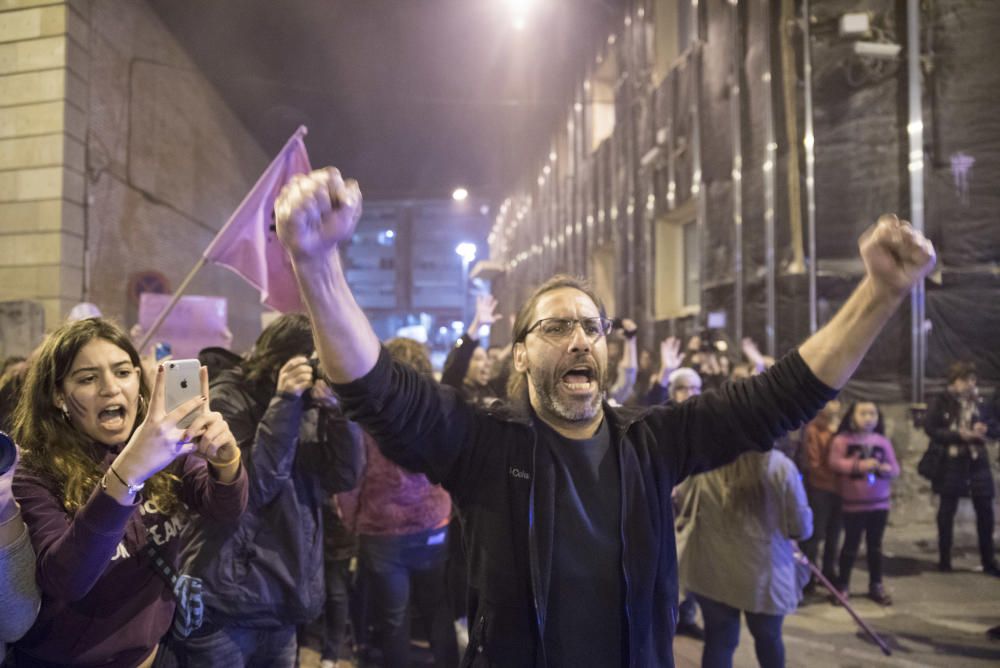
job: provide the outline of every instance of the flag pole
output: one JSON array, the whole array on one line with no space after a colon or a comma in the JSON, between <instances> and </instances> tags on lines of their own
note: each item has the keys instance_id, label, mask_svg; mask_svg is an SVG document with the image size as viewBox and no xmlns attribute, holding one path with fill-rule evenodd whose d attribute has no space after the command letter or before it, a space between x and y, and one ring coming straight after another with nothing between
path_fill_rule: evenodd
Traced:
<instances>
[{"instance_id":1,"label":"flag pole","mask_svg":"<svg viewBox=\"0 0 1000 668\"><path fill-rule=\"evenodd\" d=\"M200 256L198 261L184 279L178 288L174 293L170 301L157 317L147 333L145 333L141 342L138 348L140 355L163 323L170 312L174 308L196 274L206 263L204 256Z\"/></svg>"},{"instance_id":2,"label":"flag pole","mask_svg":"<svg viewBox=\"0 0 1000 668\"><path fill-rule=\"evenodd\" d=\"M859 626L873 641L879 648L885 656L891 656L891 651L886 643L857 613L848 602L846 597L823 575L822 571L805 556L797 546L794 546L794 558L799 563L808 566L814 577L828 590L835 599L850 615Z\"/></svg>"},{"instance_id":3,"label":"flag pole","mask_svg":"<svg viewBox=\"0 0 1000 668\"><path fill-rule=\"evenodd\" d=\"M140 355L179 300L196 274L209 260L214 261L219 259L213 255L213 247L226 233L235 222L237 215L254 195L257 189L268 177L268 173L275 161L272 161L230 218L216 234L197 262L174 293L170 301L158 316L148 331L144 335L139 346ZM306 126L300 125L279 153L279 157L283 155L292 143L296 140L306 136L308 132ZM261 286L254 285L259 291Z\"/></svg>"}]
</instances>

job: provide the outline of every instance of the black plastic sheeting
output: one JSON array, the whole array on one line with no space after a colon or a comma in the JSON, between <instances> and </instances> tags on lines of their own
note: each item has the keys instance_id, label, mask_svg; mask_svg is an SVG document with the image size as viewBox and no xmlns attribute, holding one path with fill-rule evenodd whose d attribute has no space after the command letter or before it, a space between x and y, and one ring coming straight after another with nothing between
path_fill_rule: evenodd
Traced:
<instances>
[{"instance_id":1,"label":"black plastic sheeting","mask_svg":"<svg viewBox=\"0 0 1000 668\"><path fill-rule=\"evenodd\" d=\"M853 39L838 36L838 18L846 12L871 11L874 16L873 23L884 31L884 38L900 44L905 35L905 15L896 16L892 0L866 2L830 1L812 4L814 21L812 32L813 86L815 149L817 255L821 258L851 259L857 257L856 239L882 212L900 212L908 210L907 155L906 133L907 119L905 58L894 61L864 61L852 54Z\"/></svg>"},{"instance_id":2,"label":"black plastic sheeting","mask_svg":"<svg viewBox=\"0 0 1000 668\"><path fill-rule=\"evenodd\" d=\"M802 32L783 23L778 2L742 2L736 8L740 44L734 44L733 7L725 0L700 1L703 44L698 54L672 70L649 99L619 99L616 134L593 155L583 156L576 172L578 220L584 223L583 237L573 251L586 262L595 247L614 242L619 262L616 296L620 307L643 309L656 297L648 291L652 214L646 211L646 195L653 194L656 216L667 212L668 164L673 164L675 207L690 198L694 160L692 106L698 109L705 208L702 317L655 322L655 341L668 334L687 335L701 331L707 312L724 310L731 336L737 297L734 292L733 147L730 91L733 48L740 48L740 117L742 172L743 333L764 345L766 324L764 159L769 128L777 147L774 200L776 281L776 347L779 355L808 337L808 275L786 273L794 254L789 207L789 151L800 151L803 128ZM957 358L976 361L985 384L1000 382L1000 144L1000 68L993 63L995 33L1000 24L1000 1L937 0L921 4L925 64L924 112L926 229L939 251L942 271L927 283L926 312L932 327L928 335L927 388L936 391L948 364ZM905 3L900 0L825 0L811 3L816 180L819 324L826 323L859 282L857 238L884 211L909 216ZM911 324L908 300L878 338L847 391L887 402L910 399ZM876 32L866 39L895 42L905 49L896 61L865 61L853 55L852 38L838 36L837 20L847 12L869 12ZM634 173L656 130L669 127L672 139L647 173ZM795 86L788 88L782 66L780 32L790 29L796 59ZM794 93L798 112L796 136L789 140L783 98ZM800 174L802 226L806 227L804 174ZM630 217L625 207L634 194L636 213ZM799 154L799 170L805 170L805 152ZM771 72L770 95L762 76ZM626 95L643 96L637 87Z\"/></svg>"},{"instance_id":3,"label":"black plastic sheeting","mask_svg":"<svg viewBox=\"0 0 1000 668\"><path fill-rule=\"evenodd\" d=\"M925 130L929 151L927 227L945 267L964 267L976 264L996 264L1000 259L1000 82L1000 68L996 63L997 34L1000 29L1000 2L957 0L938 0L932 4L932 20L925 36L934 66L927 87L929 94L925 117L931 120ZM980 323L997 332L1000 321L994 319Z\"/></svg>"}]
</instances>

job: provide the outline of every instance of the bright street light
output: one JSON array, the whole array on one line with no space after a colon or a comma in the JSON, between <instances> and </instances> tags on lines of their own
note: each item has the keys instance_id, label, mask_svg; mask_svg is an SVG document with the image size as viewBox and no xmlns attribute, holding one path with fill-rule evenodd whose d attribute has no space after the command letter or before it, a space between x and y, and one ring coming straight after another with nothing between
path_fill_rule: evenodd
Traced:
<instances>
[{"instance_id":1,"label":"bright street light","mask_svg":"<svg viewBox=\"0 0 1000 668\"><path fill-rule=\"evenodd\" d=\"M466 200L469 194L467 189L463 187L459 187L454 190L452 194L453 200L459 202Z\"/></svg>"},{"instance_id":2,"label":"bright street light","mask_svg":"<svg viewBox=\"0 0 1000 668\"><path fill-rule=\"evenodd\" d=\"M461 242L456 246L455 251L463 260L466 263L470 263L475 259L477 252L477 248L475 244L470 242Z\"/></svg>"}]
</instances>

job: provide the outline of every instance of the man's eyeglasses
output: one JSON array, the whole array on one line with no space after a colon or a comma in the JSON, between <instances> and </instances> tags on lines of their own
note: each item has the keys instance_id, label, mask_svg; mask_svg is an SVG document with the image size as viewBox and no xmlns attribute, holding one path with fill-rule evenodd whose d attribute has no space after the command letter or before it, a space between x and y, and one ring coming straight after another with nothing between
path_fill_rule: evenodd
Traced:
<instances>
[{"instance_id":1,"label":"man's eyeglasses","mask_svg":"<svg viewBox=\"0 0 1000 668\"><path fill-rule=\"evenodd\" d=\"M539 334L552 338L565 338L570 336L575 328L576 324L580 325L585 336L591 340L595 340L610 333L613 325L612 320L602 317L593 317L591 318L572 319L560 318L545 318L538 321L526 331L522 340L531 332L537 330Z\"/></svg>"}]
</instances>

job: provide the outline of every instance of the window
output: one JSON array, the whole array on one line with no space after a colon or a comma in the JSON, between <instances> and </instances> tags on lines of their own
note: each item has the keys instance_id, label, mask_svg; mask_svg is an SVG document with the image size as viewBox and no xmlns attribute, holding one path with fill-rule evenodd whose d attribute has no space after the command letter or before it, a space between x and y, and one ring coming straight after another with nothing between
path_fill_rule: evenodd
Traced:
<instances>
[{"instance_id":1,"label":"window","mask_svg":"<svg viewBox=\"0 0 1000 668\"><path fill-rule=\"evenodd\" d=\"M690 221L681 225L683 241L683 307L700 306L700 258L697 226L695 221Z\"/></svg>"},{"instance_id":2,"label":"window","mask_svg":"<svg viewBox=\"0 0 1000 668\"><path fill-rule=\"evenodd\" d=\"M595 292L603 302L608 314L617 314L615 295L615 247L611 244L604 244L594 249L591 255L590 264L592 281Z\"/></svg>"},{"instance_id":3,"label":"window","mask_svg":"<svg viewBox=\"0 0 1000 668\"><path fill-rule=\"evenodd\" d=\"M697 224L696 201L693 197L676 209L660 217L656 222L655 235L656 260L654 293L654 317L658 320L682 317L698 313L700 309L700 248Z\"/></svg>"},{"instance_id":4,"label":"window","mask_svg":"<svg viewBox=\"0 0 1000 668\"><path fill-rule=\"evenodd\" d=\"M653 35L654 53L653 82L657 87L661 84L669 71L671 66L677 59L681 50L678 45L679 37L678 25L680 17L678 10L678 2L686 4L687 0L656 0L653 9Z\"/></svg>"},{"instance_id":5,"label":"window","mask_svg":"<svg viewBox=\"0 0 1000 668\"><path fill-rule=\"evenodd\" d=\"M602 142L612 134L615 124L615 87L618 75L618 69L614 49L609 49L606 55L594 72L591 78L584 82L584 94L588 105L590 138L589 148L590 152L596 151Z\"/></svg>"}]
</instances>

